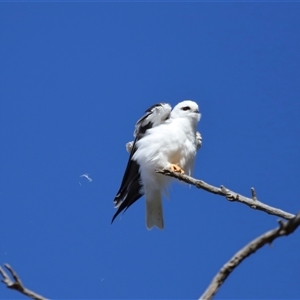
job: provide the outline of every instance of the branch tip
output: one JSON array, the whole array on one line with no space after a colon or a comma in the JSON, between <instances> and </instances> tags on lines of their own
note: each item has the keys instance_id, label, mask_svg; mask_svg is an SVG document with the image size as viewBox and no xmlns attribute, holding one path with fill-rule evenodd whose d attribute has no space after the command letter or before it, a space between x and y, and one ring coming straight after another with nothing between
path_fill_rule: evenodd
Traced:
<instances>
[{"instance_id":1,"label":"branch tip","mask_svg":"<svg viewBox=\"0 0 300 300\"><path fill-rule=\"evenodd\" d=\"M0 273L4 279L0 280L9 288L17 291L24 295L36 300L47 300L44 297L24 287L19 277L12 267L8 264L4 264L5 268L10 272L14 280L14 282L5 271L5 270L0 267Z\"/></svg>"}]
</instances>

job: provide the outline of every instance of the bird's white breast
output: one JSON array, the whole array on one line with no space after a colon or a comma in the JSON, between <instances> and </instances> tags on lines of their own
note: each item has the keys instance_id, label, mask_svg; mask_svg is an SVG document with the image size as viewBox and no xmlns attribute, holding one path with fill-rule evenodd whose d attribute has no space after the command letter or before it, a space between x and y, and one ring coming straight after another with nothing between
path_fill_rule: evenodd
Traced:
<instances>
[{"instance_id":1,"label":"bird's white breast","mask_svg":"<svg viewBox=\"0 0 300 300\"><path fill-rule=\"evenodd\" d=\"M187 174L191 173L195 155L196 155L196 124L190 120L185 118L178 118L170 120L166 123L148 130L145 136L137 142L137 150L133 157L139 163L140 167L141 177L149 181L158 179L166 183L170 181L170 179L165 177L163 180L161 175L155 173L155 169L167 168L171 164L175 164L181 167Z\"/></svg>"}]
</instances>

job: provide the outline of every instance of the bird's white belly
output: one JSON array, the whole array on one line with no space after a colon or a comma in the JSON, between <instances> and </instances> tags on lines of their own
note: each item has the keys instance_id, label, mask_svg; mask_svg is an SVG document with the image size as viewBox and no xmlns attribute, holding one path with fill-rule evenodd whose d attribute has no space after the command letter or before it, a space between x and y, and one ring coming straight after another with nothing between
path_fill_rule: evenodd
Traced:
<instances>
[{"instance_id":1,"label":"bird's white belly","mask_svg":"<svg viewBox=\"0 0 300 300\"><path fill-rule=\"evenodd\" d=\"M196 151L196 147L195 140L192 138L184 136L185 140L185 142L180 144L176 141L175 140L173 144L177 146L172 149L170 149L170 151L168 155L169 161L169 163L178 165L178 166L182 168L185 172L190 173L189 171L190 167L191 161L195 155ZM182 138L181 136L181 140L182 142Z\"/></svg>"}]
</instances>

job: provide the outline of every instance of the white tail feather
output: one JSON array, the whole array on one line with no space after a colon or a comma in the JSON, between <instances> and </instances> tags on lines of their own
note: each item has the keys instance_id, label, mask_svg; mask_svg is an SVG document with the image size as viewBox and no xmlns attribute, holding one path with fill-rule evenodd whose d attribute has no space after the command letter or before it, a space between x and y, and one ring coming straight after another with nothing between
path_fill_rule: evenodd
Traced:
<instances>
[{"instance_id":1,"label":"white tail feather","mask_svg":"<svg viewBox=\"0 0 300 300\"><path fill-rule=\"evenodd\" d=\"M151 195L146 195L146 225L148 230L150 230L155 226L162 230L164 227L163 212L161 195L160 191L154 190L156 191L151 191Z\"/></svg>"}]
</instances>

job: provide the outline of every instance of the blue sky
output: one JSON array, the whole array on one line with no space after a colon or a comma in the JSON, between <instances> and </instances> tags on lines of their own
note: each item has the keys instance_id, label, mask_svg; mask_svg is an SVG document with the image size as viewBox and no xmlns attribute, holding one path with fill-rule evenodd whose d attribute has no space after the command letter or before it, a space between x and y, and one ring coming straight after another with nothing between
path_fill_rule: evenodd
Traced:
<instances>
[{"instance_id":1,"label":"blue sky","mask_svg":"<svg viewBox=\"0 0 300 300\"><path fill-rule=\"evenodd\" d=\"M203 137L203 147L197 156L194 176L217 186L222 185L248 196L253 185L261 201L294 214L300 210L299 192L300 74L300 3L209 3L0 3L0 11L1 185L0 252L1 264L8 262L16 269L26 286L50 298L129 298L177 298L194 299L200 296L216 273L233 254L254 238L277 225L277 218L186 185L176 183L171 187L170 200L164 201L165 231L145 229L145 204L142 198L111 225L110 221L115 211L112 202L119 187L128 158L124 144L131 139L135 122L149 106L160 101L175 105L186 98L198 102L202 115L198 128ZM231 275L216 295L217 299L245 299L298 298L300 293L299 277L300 261L300 230L292 235L276 240L272 247L265 247L244 262ZM0 299L18 299L23 297L1 284ZM79 176L88 172L93 182Z\"/></svg>"}]
</instances>

